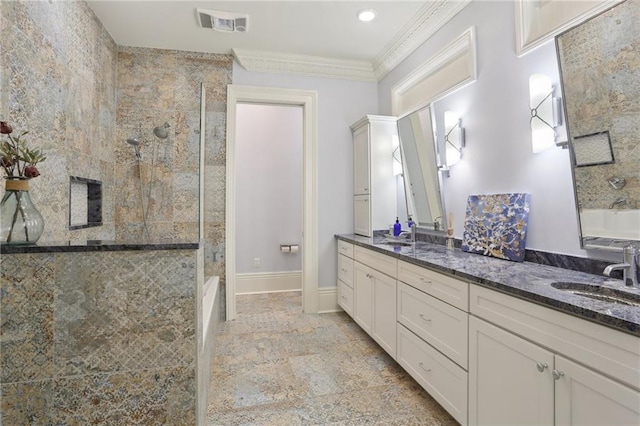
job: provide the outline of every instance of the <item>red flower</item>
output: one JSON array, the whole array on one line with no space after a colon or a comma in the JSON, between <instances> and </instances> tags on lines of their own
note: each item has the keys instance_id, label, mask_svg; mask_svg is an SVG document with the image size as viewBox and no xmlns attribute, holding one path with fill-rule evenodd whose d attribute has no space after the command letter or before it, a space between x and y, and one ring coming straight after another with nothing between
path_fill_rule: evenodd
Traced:
<instances>
[{"instance_id":1,"label":"red flower","mask_svg":"<svg viewBox=\"0 0 640 426\"><path fill-rule=\"evenodd\" d=\"M24 176L28 178L34 178L39 176L40 174L38 170L35 166L26 166L24 169Z\"/></svg>"},{"instance_id":2,"label":"red flower","mask_svg":"<svg viewBox=\"0 0 640 426\"><path fill-rule=\"evenodd\" d=\"M0 121L0 133L3 134L10 134L14 131L13 130L10 124L7 123L9 122L4 121Z\"/></svg>"}]
</instances>

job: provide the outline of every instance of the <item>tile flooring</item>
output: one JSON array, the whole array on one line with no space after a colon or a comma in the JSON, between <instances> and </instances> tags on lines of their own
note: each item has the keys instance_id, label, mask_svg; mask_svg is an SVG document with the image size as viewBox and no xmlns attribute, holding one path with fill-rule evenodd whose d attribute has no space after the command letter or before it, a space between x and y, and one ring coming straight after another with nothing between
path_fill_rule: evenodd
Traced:
<instances>
[{"instance_id":1,"label":"tile flooring","mask_svg":"<svg viewBox=\"0 0 640 426\"><path fill-rule=\"evenodd\" d=\"M212 362L212 383L208 411L208 424L225 426L236 425L419 425L437 426L458 424L345 313L306 315L301 313L301 294L297 292L237 296L237 320L221 324Z\"/></svg>"}]
</instances>

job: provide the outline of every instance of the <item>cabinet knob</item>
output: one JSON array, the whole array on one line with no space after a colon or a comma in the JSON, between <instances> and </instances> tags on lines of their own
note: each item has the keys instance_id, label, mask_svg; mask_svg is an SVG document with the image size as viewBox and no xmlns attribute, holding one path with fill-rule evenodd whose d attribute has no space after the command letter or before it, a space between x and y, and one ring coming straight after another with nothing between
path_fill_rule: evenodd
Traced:
<instances>
[{"instance_id":1,"label":"cabinet knob","mask_svg":"<svg viewBox=\"0 0 640 426\"><path fill-rule=\"evenodd\" d=\"M421 277L419 278L421 282L423 282L427 284L431 284L433 282L430 280L428 280L423 277Z\"/></svg>"},{"instance_id":2,"label":"cabinet knob","mask_svg":"<svg viewBox=\"0 0 640 426\"><path fill-rule=\"evenodd\" d=\"M564 372L554 369L552 373L553 377L555 380L559 380L560 378L564 376Z\"/></svg>"},{"instance_id":3,"label":"cabinet knob","mask_svg":"<svg viewBox=\"0 0 640 426\"><path fill-rule=\"evenodd\" d=\"M419 365L422 369L428 373L431 372L431 369L426 368L422 362L420 362Z\"/></svg>"},{"instance_id":4,"label":"cabinet knob","mask_svg":"<svg viewBox=\"0 0 640 426\"><path fill-rule=\"evenodd\" d=\"M546 363L538 362L537 361L536 366L539 372L543 372L549 366Z\"/></svg>"},{"instance_id":5,"label":"cabinet knob","mask_svg":"<svg viewBox=\"0 0 640 426\"><path fill-rule=\"evenodd\" d=\"M344 268L341 268L342 271L346 273L348 271Z\"/></svg>"},{"instance_id":6,"label":"cabinet knob","mask_svg":"<svg viewBox=\"0 0 640 426\"><path fill-rule=\"evenodd\" d=\"M344 296L341 296L341 299L346 301L348 299Z\"/></svg>"}]
</instances>

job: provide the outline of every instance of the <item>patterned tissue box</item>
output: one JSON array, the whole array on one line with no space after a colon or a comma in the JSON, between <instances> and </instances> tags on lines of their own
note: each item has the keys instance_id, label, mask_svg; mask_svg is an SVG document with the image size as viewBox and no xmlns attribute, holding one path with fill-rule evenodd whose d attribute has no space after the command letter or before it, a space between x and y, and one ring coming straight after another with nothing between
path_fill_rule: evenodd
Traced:
<instances>
[{"instance_id":1,"label":"patterned tissue box","mask_svg":"<svg viewBox=\"0 0 640 426\"><path fill-rule=\"evenodd\" d=\"M520 262L524 261L525 252L526 236L530 206L530 194L520 193L512 193L510 194L473 195L468 197L464 227L462 246L463 251Z\"/></svg>"}]
</instances>

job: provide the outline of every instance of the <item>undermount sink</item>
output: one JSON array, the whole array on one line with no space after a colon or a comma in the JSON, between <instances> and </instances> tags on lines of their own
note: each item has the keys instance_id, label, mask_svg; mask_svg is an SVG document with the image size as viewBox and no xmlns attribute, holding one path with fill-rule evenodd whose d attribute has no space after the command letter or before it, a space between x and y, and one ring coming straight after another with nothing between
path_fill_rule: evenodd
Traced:
<instances>
[{"instance_id":1,"label":"undermount sink","mask_svg":"<svg viewBox=\"0 0 640 426\"><path fill-rule=\"evenodd\" d=\"M640 295L634 294L611 288L602 286L583 283L561 282L555 282L550 285L557 289L581 296L601 301L629 306L640 307Z\"/></svg>"},{"instance_id":2,"label":"undermount sink","mask_svg":"<svg viewBox=\"0 0 640 426\"><path fill-rule=\"evenodd\" d=\"M379 244L394 246L412 246L412 243L408 242L398 241L384 241L386 242L382 242Z\"/></svg>"}]
</instances>

